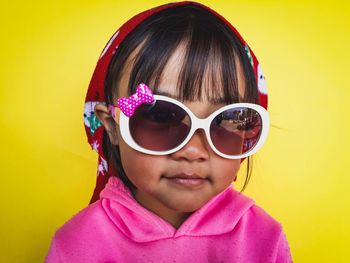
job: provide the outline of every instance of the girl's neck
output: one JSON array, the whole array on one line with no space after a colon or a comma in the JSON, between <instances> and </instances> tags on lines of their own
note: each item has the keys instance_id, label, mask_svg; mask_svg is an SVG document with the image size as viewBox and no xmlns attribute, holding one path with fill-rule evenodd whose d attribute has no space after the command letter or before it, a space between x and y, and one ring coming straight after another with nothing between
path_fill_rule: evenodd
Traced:
<instances>
[{"instance_id":1,"label":"girl's neck","mask_svg":"<svg viewBox=\"0 0 350 263\"><path fill-rule=\"evenodd\" d=\"M181 225L193 212L179 212L171 209L165 206L160 202L151 196L141 192L137 191L137 189L133 189L132 194L135 200L141 205L145 208L156 214L163 219L173 226L174 228L178 229Z\"/></svg>"}]
</instances>

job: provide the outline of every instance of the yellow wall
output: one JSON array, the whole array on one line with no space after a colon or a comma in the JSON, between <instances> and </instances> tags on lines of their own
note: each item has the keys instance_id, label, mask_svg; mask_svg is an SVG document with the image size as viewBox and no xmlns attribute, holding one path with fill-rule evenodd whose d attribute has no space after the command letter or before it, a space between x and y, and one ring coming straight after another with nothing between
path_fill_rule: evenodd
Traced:
<instances>
[{"instance_id":1,"label":"yellow wall","mask_svg":"<svg viewBox=\"0 0 350 263\"><path fill-rule=\"evenodd\" d=\"M0 262L41 262L46 254L54 231L89 202L95 182L97 156L87 143L83 126L83 106L88 84L99 55L112 33L129 18L139 12L168 1L34 1L30 4L26 1L6 1L0 10L1 34L0 106L1 110L1 157L2 165L0 193L1 203L0 230ZM255 157L251 182L245 192L282 224L286 233L295 262L350 262L349 193L349 149L350 77L348 64L350 57L350 5L342 1L309 2L299 1L202 1L227 18L239 31L254 51L261 63L267 80L269 99L269 108L272 125L266 144ZM236 187L241 188L246 161Z\"/></svg>"}]
</instances>

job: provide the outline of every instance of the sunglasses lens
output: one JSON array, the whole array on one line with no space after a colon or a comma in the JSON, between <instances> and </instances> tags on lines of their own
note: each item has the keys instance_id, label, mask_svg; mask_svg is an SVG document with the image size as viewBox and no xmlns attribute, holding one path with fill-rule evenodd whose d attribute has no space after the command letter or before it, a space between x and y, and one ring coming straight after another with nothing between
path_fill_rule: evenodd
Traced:
<instances>
[{"instance_id":1,"label":"sunglasses lens","mask_svg":"<svg viewBox=\"0 0 350 263\"><path fill-rule=\"evenodd\" d=\"M156 100L153 104L143 104L138 107L129 121L129 125L130 133L133 139L137 144L146 149L156 151L164 151L172 149L181 144L188 134L190 130L191 124L190 118L186 112L180 107L175 104L166 101Z\"/></svg>"},{"instance_id":2,"label":"sunglasses lens","mask_svg":"<svg viewBox=\"0 0 350 263\"><path fill-rule=\"evenodd\" d=\"M210 133L211 139L215 147L221 152L227 155L231 155L231 156L243 154L245 153L254 147L258 141L260 137L262 129L262 120L260 114L254 109L243 107L238 107L240 108L229 109L217 115L213 120L210 126Z\"/></svg>"}]
</instances>

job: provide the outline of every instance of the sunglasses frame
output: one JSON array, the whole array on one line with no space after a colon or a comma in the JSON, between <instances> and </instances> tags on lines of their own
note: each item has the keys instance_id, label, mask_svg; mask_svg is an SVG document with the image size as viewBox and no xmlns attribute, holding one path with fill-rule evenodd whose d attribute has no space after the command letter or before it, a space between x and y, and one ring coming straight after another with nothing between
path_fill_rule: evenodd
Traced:
<instances>
[{"instance_id":1,"label":"sunglasses frame","mask_svg":"<svg viewBox=\"0 0 350 263\"><path fill-rule=\"evenodd\" d=\"M179 150L187 144L192 137L196 130L202 128L205 132L208 143L215 153L224 158L231 159L239 159L247 157L257 152L262 147L266 140L268 133L270 124L269 115L266 109L258 104L248 103L235 103L223 106L215 111L205 118L199 118L185 105L181 102L173 98L161 95L153 95L155 100L159 100L172 103L182 108L188 115L191 121L191 128L185 140L175 148L165 151L155 151L143 148L135 142L131 135L129 127L129 117L122 113L118 106L109 104L108 108L113 118L119 126L122 138L130 147L140 152L153 155L166 155L171 154ZM256 144L249 150L243 154L233 156L222 153L214 146L210 136L210 125L214 118L220 113L230 109L239 108L242 107L246 107L254 110L260 114L262 123L262 128L260 136Z\"/></svg>"}]
</instances>

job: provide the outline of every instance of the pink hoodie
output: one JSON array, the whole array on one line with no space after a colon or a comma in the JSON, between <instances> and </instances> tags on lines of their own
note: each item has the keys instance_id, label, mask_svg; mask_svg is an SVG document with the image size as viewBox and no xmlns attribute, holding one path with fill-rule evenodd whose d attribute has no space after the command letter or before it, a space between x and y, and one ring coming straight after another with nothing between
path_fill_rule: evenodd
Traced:
<instances>
[{"instance_id":1,"label":"pink hoodie","mask_svg":"<svg viewBox=\"0 0 350 263\"><path fill-rule=\"evenodd\" d=\"M74 216L60 228L56 232L52 240L51 246L45 260L46 263L67 262L79 263L96 262L106 263L119 262L158 262L238 262L247 263L261 262L265 263L272 262L284 263L292 261L289 246L281 225L261 208L257 206L253 200L235 190L231 185L219 194L208 201L205 205L195 212L177 229L160 217L142 206L135 200L127 187L116 177L110 177L105 189L101 192L100 199L87 207Z\"/></svg>"}]
</instances>

